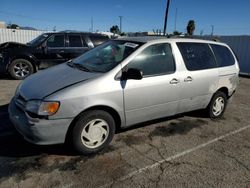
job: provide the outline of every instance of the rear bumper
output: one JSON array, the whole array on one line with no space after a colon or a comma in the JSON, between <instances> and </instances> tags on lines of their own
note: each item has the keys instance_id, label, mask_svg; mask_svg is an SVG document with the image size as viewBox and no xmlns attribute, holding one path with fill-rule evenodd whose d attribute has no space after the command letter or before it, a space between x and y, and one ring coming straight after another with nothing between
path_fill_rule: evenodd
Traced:
<instances>
[{"instance_id":1,"label":"rear bumper","mask_svg":"<svg viewBox=\"0 0 250 188\"><path fill-rule=\"evenodd\" d=\"M72 119L55 119L57 120L34 119L27 116L25 112L24 112L16 106L13 99L9 105L9 115L10 119L17 131L21 133L27 141L35 144L42 145L56 144L63 143L65 142L66 134L69 126L72 121Z\"/></svg>"}]
</instances>

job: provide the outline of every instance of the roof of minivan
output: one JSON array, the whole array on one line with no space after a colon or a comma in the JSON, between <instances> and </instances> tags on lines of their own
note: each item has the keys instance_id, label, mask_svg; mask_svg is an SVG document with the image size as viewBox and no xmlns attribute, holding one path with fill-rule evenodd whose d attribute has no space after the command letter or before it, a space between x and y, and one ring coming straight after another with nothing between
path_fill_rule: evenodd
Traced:
<instances>
[{"instance_id":1,"label":"roof of minivan","mask_svg":"<svg viewBox=\"0 0 250 188\"><path fill-rule=\"evenodd\" d=\"M211 40L201 39L190 38L178 37L169 38L164 36L143 36L139 37L129 37L119 38L115 40L122 40L134 42L140 42L144 43L151 42L159 42L163 40L167 41L180 42L194 42L209 43L224 44L224 43Z\"/></svg>"}]
</instances>

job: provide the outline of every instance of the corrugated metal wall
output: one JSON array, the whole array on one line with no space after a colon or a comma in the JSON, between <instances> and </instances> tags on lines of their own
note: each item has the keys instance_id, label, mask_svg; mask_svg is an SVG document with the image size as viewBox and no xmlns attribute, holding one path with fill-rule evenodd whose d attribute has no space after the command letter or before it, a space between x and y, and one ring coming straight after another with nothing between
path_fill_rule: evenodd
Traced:
<instances>
[{"instance_id":1,"label":"corrugated metal wall","mask_svg":"<svg viewBox=\"0 0 250 188\"><path fill-rule=\"evenodd\" d=\"M9 42L11 41L15 42L26 43L30 41L39 35L45 32L43 31L29 30L11 29L0 29L0 44L5 42Z\"/></svg>"},{"instance_id":2,"label":"corrugated metal wall","mask_svg":"<svg viewBox=\"0 0 250 188\"><path fill-rule=\"evenodd\" d=\"M239 59L240 71L241 74L245 74L250 75L250 36L223 36L219 37L219 40L226 43L234 50L237 55Z\"/></svg>"}]
</instances>

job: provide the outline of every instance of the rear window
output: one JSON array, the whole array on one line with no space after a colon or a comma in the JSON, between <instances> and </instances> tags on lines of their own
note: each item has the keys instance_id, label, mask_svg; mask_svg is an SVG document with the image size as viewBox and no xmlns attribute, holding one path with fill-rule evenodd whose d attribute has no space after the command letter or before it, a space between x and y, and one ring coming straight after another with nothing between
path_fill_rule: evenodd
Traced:
<instances>
[{"instance_id":1,"label":"rear window","mask_svg":"<svg viewBox=\"0 0 250 188\"><path fill-rule=\"evenodd\" d=\"M68 35L69 45L69 47L82 47L82 43L81 36L79 35Z\"/></svg>"},{"instance_id":2,"label":"rear window","mask_svg":"<svg viewBox=\"0 0 250 188\"><path fill-rule=\"evenodd\" d=\"M218 67L222 67L234 65L235 64L235 60L230 50L225 46L218 45L212 44L210 44L211 47L214 53L218 66Z\"/></svg>"},{"instance_id":3,"label":"rear window","mask_svg":"<svg viewBox=\"0 0 250 188\"><path fill-rule=\"evenodd\" d=\"M109 40L108 36L102 35L90 35L90 37L89 35L90 39L94 45L95 46L97 46L108 40Z\"/></svg>"},{"instance_id":4,"label":"rear window","mask_svg":"<svg viewBox=\"0 0 250 188\"><path fill-rule=\"evenodd\" d=\"M202 43L194 43L180 42L182 43L177 43L177 45L182 55L186 68L191 71L201 70L213 68L217 67L213 54L208 44Z\"/></svg>"}]
</instances>

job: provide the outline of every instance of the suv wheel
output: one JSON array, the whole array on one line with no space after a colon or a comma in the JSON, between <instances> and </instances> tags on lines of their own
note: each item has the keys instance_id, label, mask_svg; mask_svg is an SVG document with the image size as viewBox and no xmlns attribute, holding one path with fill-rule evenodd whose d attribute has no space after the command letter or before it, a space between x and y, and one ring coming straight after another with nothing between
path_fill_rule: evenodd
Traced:
<instances>
[{"instance_id":1,"label":"suv wheel","mask_svg":"<svg viewBox=\"0 0 250 188\"><path fill-rule=\"evenodd\" d=\"M9 74L10 74L12 78L16 79L21 80L32 74L33 74L34 70L33 66L32 65L28 60L24 59L16 59L14 60L13 60L9 67Z\"/></svg>"},{"instance_id":2,"label":"suv wheel","mask_svg":"<svg viewBox=\"0 0 250 188\"><path fill-rule=\"evenodd\" d=\"M207 111L208 109L208 114L210 118L218 118L222 117L226 108L227 102L227 98L225 94L226 93L224 93L220 91L219 91L217 92L216 92L211 101L209 105Z\"/></svg>"},{"instance_id":3,"label":"suv wheel","mask_svg":"<svg viewBox=\"0 0 250 188\"><path fill-rule=\"evenodd\" d=\"M86 112L81 115L77 121L74 128L73 129L72 137L73 144L76 150L80 153L86 155L92 154L96 153L100 151L110 143L114 135L115 131L115 122L112 116L108 113L104 111L98 110L94 110L92 111Z\"/></svg>"}]
</instances>

